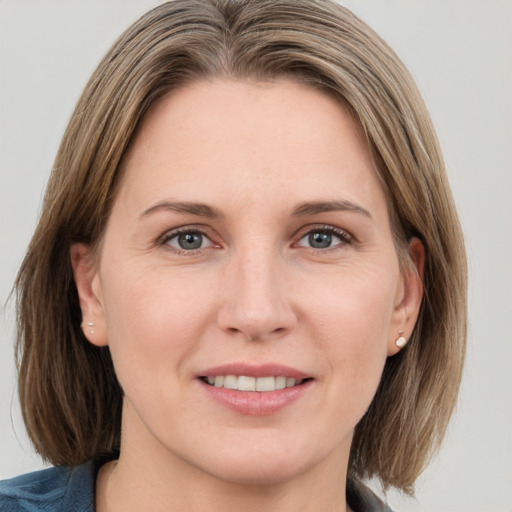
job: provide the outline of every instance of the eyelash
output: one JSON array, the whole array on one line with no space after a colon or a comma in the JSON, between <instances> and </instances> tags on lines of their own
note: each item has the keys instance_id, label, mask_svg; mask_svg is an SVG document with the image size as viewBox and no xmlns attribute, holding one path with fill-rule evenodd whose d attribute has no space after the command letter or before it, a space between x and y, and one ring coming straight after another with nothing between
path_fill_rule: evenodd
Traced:
<instances>
[{"instance_id":1,"label":"eyelash","mask_svg":"<svg viewBox=\"0 0 512 512\"><path fill-rule=\"evenodd\" d=\"M353 245L355 242L354 237L346 231L331 225L319 225L315 226L309 226L300 233L299 242L313 233L322 233L330 235L335 236L341 240L341 244L335 244L329 247L323 249L319 249L311 247L307 247L315 251L315 252L319 251L323 251L323 252L336 249L341 245ZM293 245L296 245L298 242L297 242Z\"/></svg>"},{"instance_id":2,"label":"eyelash","mask_svg":"<svg viewBox=\"0 0 512 512\"><path fill-rule=\"evenodd\" d=\"M308 249L318 252L324 252L338 248L341 245L353 245L355 242L354 237L346 231L331 225L320 225L316 226L309 226L305 228L298 234L299 238L297 242L294 242L293 246L297 246L299 242L308 236L314 233L322 233L337 237L341 240L341 244L335 244L329 247L323 248L305 247ZM170 251L176 254L183 255L192 255L197 254L205 248L187 250L169 246L169 241L176 238L181 234L196 233L206 238L215 246L220 247L211 238L201 226L185 226L166 233L159 239L159 245L164 246Z\"/></svg>"},{"instance_id":3,"label":"eyelash","mask_svg":"<svg viewBox=\"0 0 512 512\"><path fill-rule=\"evenodd\" d=\"M214 245L218 245L213 242L204 229L200 226L195 226L185 226L174 230L170 232L166 232L159 240L159 245L163 246L168 250L176 254L183 255L193 255L197 253L203 249L189 250L179 249L179 248L170 246L169 241L177 237L182 234L188 234L196 233L201 235L210 241Z\"/></svg>"}]
</instances>

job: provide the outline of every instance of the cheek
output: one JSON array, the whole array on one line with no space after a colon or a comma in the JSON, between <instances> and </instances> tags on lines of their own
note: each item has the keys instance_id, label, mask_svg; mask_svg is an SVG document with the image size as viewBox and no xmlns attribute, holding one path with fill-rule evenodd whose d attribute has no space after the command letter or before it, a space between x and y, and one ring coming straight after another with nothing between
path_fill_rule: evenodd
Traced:
<instances>
[{"instance_id":1,"label":"cheek","mask_svg":"<svg viewBox=\"0 0 512 512\"><path fill-rule=\"evenodd\" d=\"M326 330L331 332L325 341L342 337L344 341L343 345L358 351L378 347L382 344L385 352L389 328L392 318L399 275L398 270L391 265L377 265L373 267L369 266L363 267L347 267L323 276L317 275L308 278L307 288L311 291L309 299L309 314L317 326L322 326ZM343 348L336 344L336 348Z\"/></svg>"},{"instance_id":2,"label":"cheek","mask_svg":"<svg viewBox=\"0 0 512 512\"><path fill-rule=\"evenodd\" d=\"M387 356L387 347L389 331L393 313L398 272L351 272L347 270L323 283L318 278L314 280L315 292L310 302L312 306L309 313L311 334L316 340L317 348L325 365L325 374L332 385L327 388L331 391L328 400L345 405L342 409L338 409L338 414L346 414L348 410L352 416L351 420L354 426L366 411L378 387Z\"/></svg>"},{"instance_id":3,"label":"cheek","mask_svg":"<svg viewBox=\"0 0 512 512\"><path fill-rule=\"evenodd\" d=\"M140 270L132 268L117 268L115 272L104 269L104 306L108 333L109 345L120 382L132 379L152 379L165 376L171 369L178 377L181 361L195 351L210 316L212 299L210 289L204 281L197 283L191 275L156 267Z\"/></svg>"}]
</instances>

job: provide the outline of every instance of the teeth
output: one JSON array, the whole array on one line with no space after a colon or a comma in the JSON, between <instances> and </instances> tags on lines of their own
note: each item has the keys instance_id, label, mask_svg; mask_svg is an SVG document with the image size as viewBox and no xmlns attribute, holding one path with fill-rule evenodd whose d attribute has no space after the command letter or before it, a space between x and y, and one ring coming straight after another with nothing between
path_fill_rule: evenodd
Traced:
<instances>
[{"instance_id":1,"label":"teeth","mask_svg":"<svg viewBox=\"0 0 512 512\"><path fill-rule=\"evenodd\" d=\"M287 387L287 378L283 376L279 376L275 378L275 388L276 390L283 389Z\"/></svg>"},{"instance_id":2,"label":"teeth","mask_svg":"<svg viewBox=\"0 0 512 512\"><path fill-rule=\"evenodd\" d=\"M292 377L288 378L287 377L286 383L286 387L291 387L295 386L296 382L296 379Z\"/></svg>"},{"instance_id":3,"label":"teeth","mask_svg":"<svg viewBox=\"0 0 512 512\"><path fill-rule=\"evenodd\" d=\"M237 384L238 386L238 380L236 376L232 375L226 375L224 379L224 388L231 389L238 389Z\"/></svg>"},{"instance_id":4,"label":"teeth","mask_svg":"<svg viewBox=\"0 0 512 512\"><path fill-rule=\"evenodd\" d=\"M256 391L256 378L252 377L244 376L239 376L237 382L237 389L243 391Z\"/></svg>"},{"instance_id":5,"label":"teeth","mask_svg":"<svg viewBox=\"0 0 512 512\"><path fill-rule=\"evenodd\" d=\"M257 378L256 387L256 391L264 392L267 391L274 391L275 389L275 377L260 377L262 378Z\"/></svg>"},{"instance_id":6,"label":"teeth","mask_svg":"<svg viewBox=\"0 0 512 512\"><path fill-rule=\"evenodd\" d=\"M256 378L248 376L243 376L228 375L224 376L208 376L206 379L209 384L218 387L243 391L249 391L266 392L289 388L302 383L302 380L298 380L292 377L279 376L261 377Z\"/></svg>"}]
</instances>

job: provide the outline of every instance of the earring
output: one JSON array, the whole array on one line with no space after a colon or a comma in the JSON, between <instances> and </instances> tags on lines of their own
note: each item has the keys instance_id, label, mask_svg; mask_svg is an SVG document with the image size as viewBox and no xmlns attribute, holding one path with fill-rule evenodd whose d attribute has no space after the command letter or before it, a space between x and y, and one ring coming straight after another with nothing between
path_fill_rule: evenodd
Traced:
<instances>
[{"instance_id":1,"label":"earring","mask_svg":"<svg viewBox=\"0 0 512 512\"><path fill-rule=\"evenodd\" d=\"M90 327L94 327L95 326L94 322L89 322L86 324ZM95 332L95 331L91 329L90 332L90 334L94 334Z\"/></svg>"},{"instance_id":2,"label":"earring","mask_svg":"<svg viewBox=\"0 0 512 512\"><path fill-rule=\"evenodd\" d=\"M396 339L395 343L398 348L402 348L406 345L407 341L403 335L403 331L398 331L398 333L399 337Z\"/></svg>"}]
</instances>

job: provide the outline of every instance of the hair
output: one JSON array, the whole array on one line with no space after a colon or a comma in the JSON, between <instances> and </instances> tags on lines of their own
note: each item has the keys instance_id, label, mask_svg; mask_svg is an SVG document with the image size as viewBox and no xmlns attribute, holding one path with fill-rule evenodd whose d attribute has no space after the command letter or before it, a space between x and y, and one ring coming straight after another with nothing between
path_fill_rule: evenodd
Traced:
<instances>
[{"instance_id":1,"label":"hair","mask_svg":"<svg viewBox=\"0 0 512 512\"><path fill-rule=\"evenodd\" d=\"M412 494L414 482L442 441L456 400L463 364L466 334L466 261L462 234L435 132L423 101L407 70L385 41L347 9L330 0L174 0L152 9L126 30L108 52L88 82L65 131L49 181L40 219L15 283L18 317L17 357L19 373L19 394L26 428L38 454L53 464L77 465L119 448L123 392L116 378L109 350L89 344L81 329L81 313L70 260L70 245L77 242L95 246L102 238L122 169L122 160L147 110L169 92L198 80L222 79L268 81L288 78L326 92L347 105L364 129L387 200L398 254L406 266L410 237L419 237L425 248L424 297L416 327L405 349L387 360L381 382L371 406L356 428L349 461L349 474L358 478L378 477L385 488L392 486Z\"/></svg>"}]
</instances>

